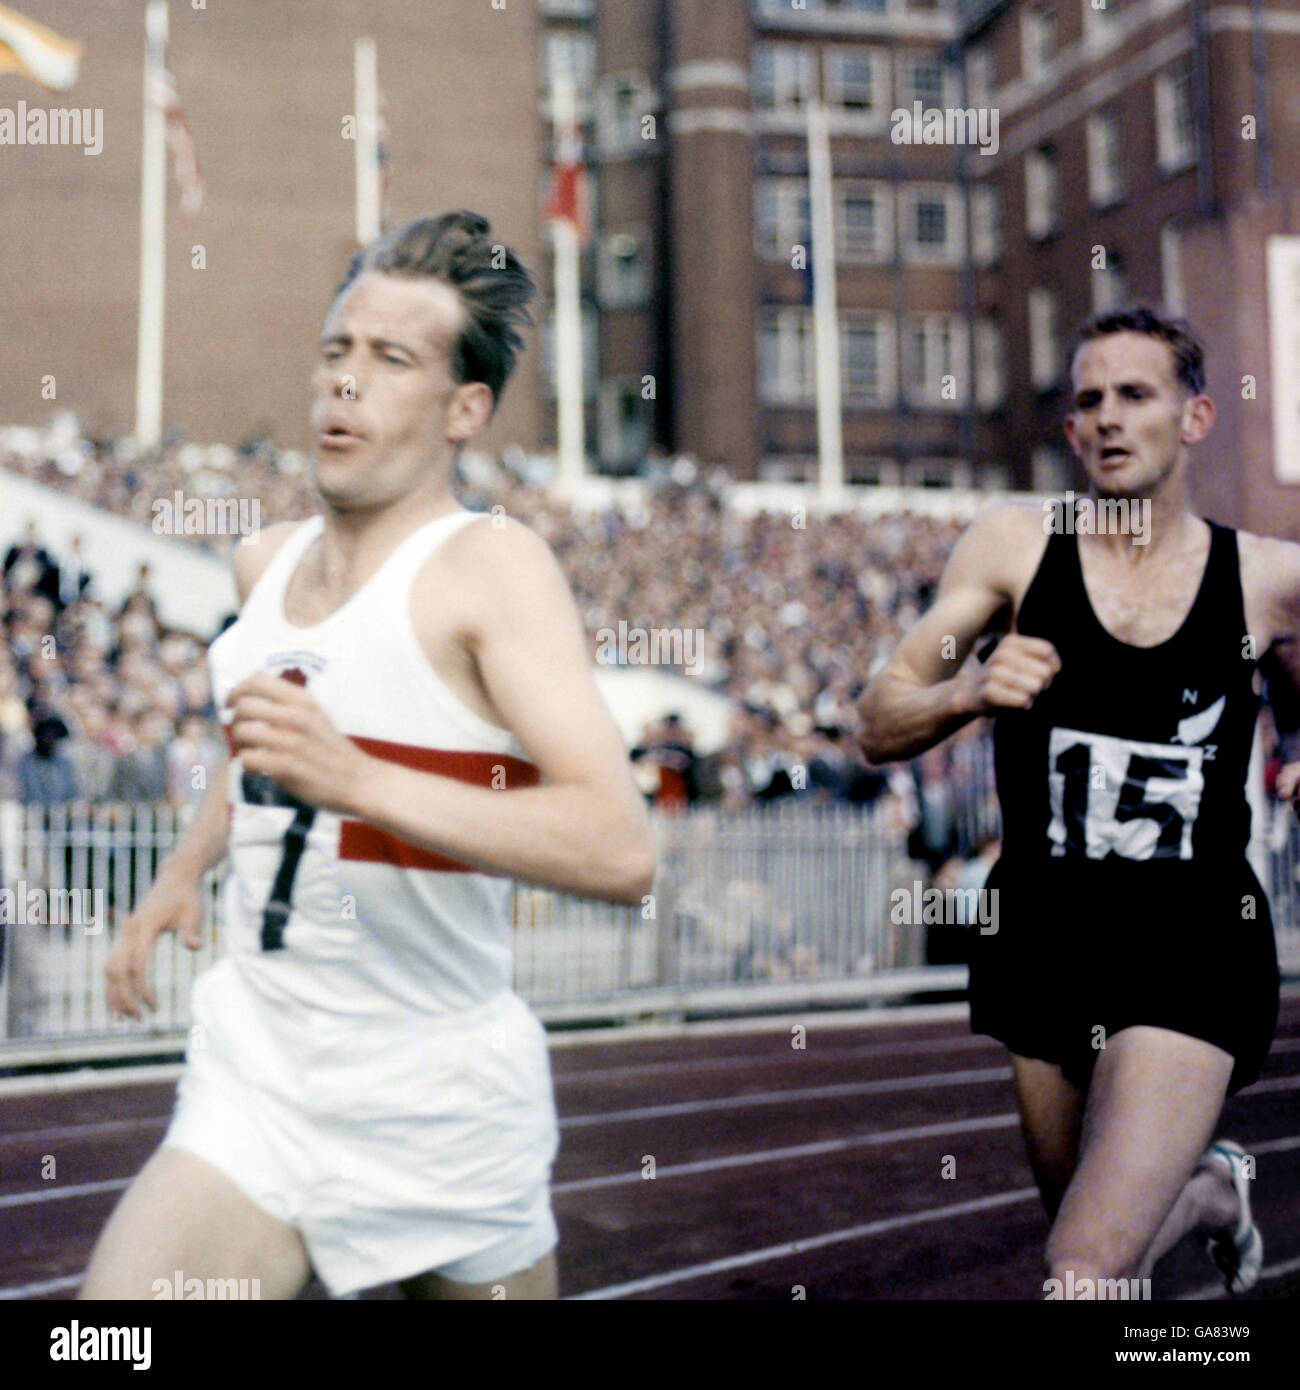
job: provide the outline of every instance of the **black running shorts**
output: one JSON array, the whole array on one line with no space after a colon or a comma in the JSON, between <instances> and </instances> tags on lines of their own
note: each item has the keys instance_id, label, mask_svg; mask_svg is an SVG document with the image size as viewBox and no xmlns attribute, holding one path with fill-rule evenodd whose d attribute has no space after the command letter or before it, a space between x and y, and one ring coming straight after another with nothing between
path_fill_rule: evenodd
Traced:
<instances>
[{"instance_id":1,"label":"black running shorts","mask_svg":"<svg viewBox=\"0 0 1300 1390\"><path fill-rule=\"evenodd\" d=\"M995 865L986 884L998 931L987 934L972 930L970 995L972 1031L992 1035L1017 1054L1056 1063L1073 1085L1086 1092L1102 1044L1126 1027L1143 1025L1167 1029L1207 1041L1234 1057L1229 1096L1256 1080L1272 1041L1278 1012L1279 982L1275 940L1266 896L1245 859L1220 863L1212 873L1184 863L1119 864L1011 863L1005 858Z\"/></svg>"}]
</instances>

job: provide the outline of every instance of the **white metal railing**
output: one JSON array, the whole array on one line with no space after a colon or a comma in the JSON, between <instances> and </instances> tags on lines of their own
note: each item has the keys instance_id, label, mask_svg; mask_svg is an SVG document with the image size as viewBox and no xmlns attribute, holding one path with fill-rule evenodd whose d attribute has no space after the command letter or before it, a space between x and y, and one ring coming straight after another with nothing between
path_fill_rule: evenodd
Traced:
<instances>
[{"instance_id":1,"label":"white metal railing","mask_svg":"<svg viewBox=\"0 0 1300 1390\"><path fill-rule=\"evenodd\" d=\"M915 930L889 923L889 887L912 877L903 832L891 826L882 805L870 810L790 805L725 817L711 810L656 820L661 865L652 896L640 907L624 907L518 885L515 900L516 987L546 1018L609 1017L767 1001L870 996L961 984L961 971L924 971L924 944ZM156 944L151 976L159 1007L146 1024L112 1019L108 1011L102 970L117 931L182 829L170 808L116 806L29 807L0 804L0 864L5 891L3 968L0 972L0 1062L44 1048L66 1055L93 1043L152 1051L185 1035L192 980L220 951L221 904L216 875L209 878L207 945L192 953L169 933Z\"/></svg>"},{"instance_id":2,"label":"white metal railing","mask_svg":"<svg viewBox=\"0 0 1300 1390\"><path fill-rule=\"evenodd\" d=\"M515 987L549 1022L868 1000L964 987L965 967L925 965L926 929L891 922L891 892L918 879L893 802L887 798L866 809L789 802L726 817L711 809L656 819L661 864L652 895L641 907L616 906L519 885L515 897ZM0 803L0 942L0 1067L25 1060L180 1050L188 1024L192 980L220 953L221 913L216 875L209 878L207 944L192 953L170 934L159 939L151 972L159 1009L144 1024L110 1018L104 990L104 963L131 903L144 892L181 828L169 808L116 806L28 807ZM1279 810L1269 842L1267 878L1281 957L1300 969L1300 830L1288 808ZM970 795L984 805L978 777Z\"/></svg>"}]
</instances>

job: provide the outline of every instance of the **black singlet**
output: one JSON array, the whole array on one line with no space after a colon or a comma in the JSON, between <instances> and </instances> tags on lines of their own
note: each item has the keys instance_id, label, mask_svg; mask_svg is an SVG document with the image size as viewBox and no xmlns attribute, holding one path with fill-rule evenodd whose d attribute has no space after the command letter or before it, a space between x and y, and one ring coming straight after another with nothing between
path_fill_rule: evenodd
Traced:
<instances>
[{"instance_id":1,"label":"black singlet","mask_svg":"<svg viewBox=\"0 0 1300 1390\"><path fill-rule=\"evenodd\" d=\"M1230 1091L1257 1076L1275 1027L1278 989L1275 943L1266 898L1244 855L1251 825L1244 784L1259 700L1254 683L1256 656L1247 637L1235 531L1212 523L1211 546L1201 585L1184 623L1169 640L1143 649L1114 639L1102 626L1087 597L1075 535L1053 533L1020 608L1017 631L1050 640L1061 658L1061 670L1029 711L1003 711L995 720L995 766L1004 827L1003 853L986 886L998 890L997 931L972 940L972 1028L998 1036L1016 1051L1058 1062L1072 1079L1085 1086L1101 1040L1132 1023L1166 1027L1211 1041L1236 1058Z\"/></svg>"}]
</instances>

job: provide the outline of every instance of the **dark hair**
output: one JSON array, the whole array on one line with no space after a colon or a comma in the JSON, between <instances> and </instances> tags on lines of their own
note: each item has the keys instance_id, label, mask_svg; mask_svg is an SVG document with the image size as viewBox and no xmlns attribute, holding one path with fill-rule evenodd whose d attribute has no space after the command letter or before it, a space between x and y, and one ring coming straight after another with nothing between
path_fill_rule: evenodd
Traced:
<instances>
[{"instance_id":1,"label":"dark hair","mask_svg":"<svg viewBox=\"0 0 1300 1390\"><path fill-rule=\"evenodd\" d=\"M455 382L484 382L493 391L494 403L498 401L524 343L516 327L532 325L527 306L537 293L536 284L513 250L489 239L490 224L482 215L457 210L434 218L420 218L383 236L352 256L334 300L364 273L372 272L407 278L427 277L441 280L456 290L466 311L467 323L453 350L451 365Z\"/></svg>"},{"instance_id":2,"label":"dark hair","mask_svg":"<svg viewBox=\"0 0 1300 1390\"><path fill-rule=\"evenodd\" d=\"M1095 314L1078 327L1071 342L1067 360L1072 366L1077 351L1086 343L1101 337L1123 332L1131 332L1155 337L1166 343L1174 357L1177 379L1191 395L1200 395L1205 387L1204 351L1201 343L1189 323L1182 319L1165 318L1147 306L1139 304Z\"/></svg>"}]
</instances>

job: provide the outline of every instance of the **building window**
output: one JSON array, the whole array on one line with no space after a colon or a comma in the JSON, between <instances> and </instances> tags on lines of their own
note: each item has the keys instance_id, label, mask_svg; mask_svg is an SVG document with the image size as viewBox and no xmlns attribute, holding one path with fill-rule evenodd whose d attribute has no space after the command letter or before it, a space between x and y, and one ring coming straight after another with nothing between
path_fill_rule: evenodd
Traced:
<instances>
[{"instance_id":1,"label":"building window","mask_svg":"<svg viewBox=\"0 0 1300 1390\"><path fill-rule=\"evenodd\" d=\"M935 264L957 264L964 254L963 204L959 190L954 185L903 185L899 190L901 243L904 258L912 262Z\"/></svg>"},{"instance_id":2,"label":"building window","mask_svg":"<svg viewBox=\"0 0 1300 1390\"><path fill-rule=\"evenodd\" d=\"M1110 311L1126 303L1129 296L1129 286L1127 264L1119 252L1107 248L1104 252L1104 264L1091 269L1093 313Z\"/></svg>"},{"instance_id":3,"label":"building window","mask_svg":"<svg viewBox=\"0 0 1300 1390\"><path fill-rule=\"evenodd\" d=\"M825 89L827 106L851 112L872 113L882 111L888 107L888 69L884 54L875 49L845 49L830 48L825 51Z\"/></svg>"},{"instance_id":4,"label":"building window","mask_svg":"<svg viewBox=\"0 0 1300 1390\"><path fill-rule=\"evenodd\" d=\"M837 241L837 259L850 262L879 262L891 259L893 252L892 204L889 184L879 183L836 181L835 186L835 222Z\"/></svg>"},{"instance_id":5,"label":"building window","mask_svg":"<svg viewBox=\"0 0 1300 1390\"><path fill-rule=\"evenodd\" d=\"M759 390L764 403L774 405L805 405L812 401L814 393L814 360L812 311L805 308L788 307L764 310L760 316L759 333Z\"/></svg>"},{"instance_id":6,"label":"building window","mask_svg":"<svg viewBox=\"0 0 1300 1390\"><path fill-rule=\"evenodd\" d=\"M645 117L653 112L656 106L654 90L641 73L615 75L605 78L600 83L597 107L597 130L601 151L606 154L626 154L652 147L643 139L643 124Z\"/></svg>"},{"instance_id":7,"label":"building window","mask_svg":"<svg viewBox=\"0 0 1300 1390\"><path fill-rule=\"evenodd\" d=\"M845 402L861 404L891 404L894 398L892 324L887 315L852 313L842 316L840 324L841 388Z\"/></svg>"},{"instance_id":8,"label":"building window","mask_svg":"<svg viewBox=\"0 0 1300 1390\"><path fill-rule=\"evenodd\" d=\"M1052 291L1042 288L1030 289L1028 298L1030 351L1030 373L1032 385L1039 391L1049 390L1057 384L1061 371L1060 361L1061 351L1059 336L1059 311L1057 297Z\"/></svg>"},{"instance_id":9,"label":"building window","mask_svg":"<svg viewBox=\"0 0 1300 1390\"><path fill-rule=\"evenodd\" d=\"M1160 229L1160 250L1163 306L1167 313L1178 316L1186 314L1186 305L1182 265L1181 240L1178 228L1171 222Z\"/></svg>"},{"instance_id":10,"label":"building window","mask_svg":"<svg viewBox=\"0 0 1300 1390\"><path fill-rule=\"evenodd\" d=\"M597 268L598 294L602 307L613 309L634 307L644 304L649 296L649 278L646 254L646 238L643 232L622 230L601 236L598 247Z\"/></svg>"},{"instance_id":11,"label":"building window","mask_svg":"<svg viewBox=\"0 0 1300 1390\"><path fill-rule=\"evenodd\" d=\"M994 86L994 66L992 50L986 46L971 47L965 55L966 75L966 100L971 106L984 107L991 106Z\"/></svg>"},{"instance_id":12,"label":"building window","mask_svg":"<svg viewBox=\"0 0 1300 1390\"><path fill-rule=\"evenodd\" d=\"M1009 466L1004 463L981 462L976 484L979 489L990 492L1011 491L1011 472Z\"/></svg>"},{"instance_id":13,"label":"building window","mask_svg":"<svg viewBox=\"0 0 1300 1390\"><path fill-rule=\"evenodd\" d=\"M940 58L927 54L906 54L899 57L898 80L899 105L910 107L915 101L920 101L925 109L945 106L949 88L947 68Z\"/></svg>"},{"instance_id":14,"label":"building window","mask_svg":"<svg viewBox=\"0 0 1300 1390\"><path fill-rule=\"evenodd\" d=\"M809 100L817 95L817 52L812 46L771 43L755 45L753 53L753 89L755 104L758 108L786 114L798 113L804 110Z\"/></svg>"},{"instance_id":15,"label":"building window","mask_svg":"<svg viewBox=\"0 0 1300 1390\"><path fill-rule=\"evenodd\" d=\"M819 13L836 14L859 12L884 13L891 7L891 0L798 0L797 4L792 0L753 0L753 11L758 18L798 18L807 13Z\"/></svg>"},{"instance_id":16,"label":"building window","mask_svg":"<svg viewBox=\"0 0 1300 1390\"><path fill-rule=\"evenodd\" d=\"M629 376L602 381L598 405L598 434L600 455L603 463L624 468L633 467L644 460L651 441L649 413L651 407L642 397L641 377Z\"/></svg>"},{"instance_id":17,"label":"building window","mask_svg":"<svg viewBox=\"0 0 1300 1390\"><path fill-rule=\"evenodd\" d=\"M929 488L970 488L972 479L970 466L965 460L941 458L911 460L904 465L903 478L905 486Z\"/></svg>"},{"instance_id":18,"label":"building window","mask_svg":"<svg viewBox=\"0 0 1300 1390\"><path fill-rule=\"evenodd\" d=\"M1117 111L1096 112L1088 118L1086 129L1088 161L1089 195L1094 206L1107 207L1121 200L1124 195L1124 176L1120 121Z\"/></svg>"},{"instance_id":19,"label":"building window","mask_svg":"<svg viewBox=\"0 0 1300 1390\"><path fill-rule=\"evenodd\" d=\"M1001 205L999 191L996 185L986 182L974 186L971 191L971 207L972 229L971 251L974 264L982 269L996 262L1001 254Z\"/></svg>"},{"instance_id":20,"label":"building window","mask_svg":"<svg viewBox=\"0 0 1300 1390\"><path fill-rule=\"evenodd\" d=\"M1024 77L1031 80L1040 76L1055 55L1057 47L1056 37L1057 27L1056 9L1053 0L1041 0L1025 9L1021 16L1022 68Z\"/></svg>"},{"instance_id":21,"label":"building window","mask_svg":"<svg viewBox=\"0 0 1300 1390\"><path fill-rule=\"evenodd\" d=\"M889 106L887 58L881 50L861 48L827 48L824 53L825 73L824 91L828 108L859 114L883 113Z\"/></svg>"},{"instance_id":22,"label":"building window","mask_svg":"<svg viewBox=\"0 0 1300 1390\"><path fill-rule=\"evenodd\" d=\"M1027 152L1025 167L1026 189L1026 226L1028 234L1032 239L1043 239L1058 230L1060 225L1060 172L1056 151L1050 146Z\"/></svg>"},{"instance_id":23,"label":"building window","mask_svg":"<svg viewBox=\"0 0 1300 1390\"><path fill-rule=\"evenodd\" d=\"M1117 12L1122 0L1081 0L1083 16L1082 29L1085 40L1095 40L1108 31L1110 24Z\"/></svg>"},{"instance_id":24,"label":"building window","mask_svg":"<svg viewBox=\"0 0 1300 1390\"><path fill-rule=\"evenodd\" d=\"M1057 446L1037 445L1031 451L1031 484L1034 491L1047 494L1064 492L1071 484L1071 464L1064 454Z\"/></svg>"},{"instance_id":25,"label":"building window","mask_svg":"<svg viewBox=\"0 0 1300 1390\"><path fill-rule=\"evenodd\" d=\"M1158 74L1155 84L1155 97L1157 132L1157 165L1162 172L1172 172L1186 167L1196 161L1196 148L1192 71L1190 63L1184 63Z\"/></svg>"},{"instance_id":26,"label":"building window","mask_svg":"<svg viewBox=\"0 0 1300 1390\"><path fill-rule=\"evenodd\" d=\"M792 262L795 246L804 246L811 256L810 203L808 180L792 178L762 177L755 181L756 213L756 251L764 258Z\"/></svg>"},{"instance_id":27,"label":"building window","mask_svg":"<svg viewBox=\"0 0 1300 1390\"><path fill-rule=\"evenodd\" d=\"M898 487L901 482L901 470L896 462L888 458L867 457L863 458L845 458L845 475L849 482L856 485L879 487Z\"/></svg>"},{"instance_id":28,"label":"building window","mask_svg":"<svg viewBox=\"0 0 1300 1390\"><path fill-rule=\"evenodd\" d=\"M1003 403L1006 397L1007 377L1004 336L1000 322L990 314L976 319L974 327L976 404L981 410L988 411L995 409Z\"/></svg>"},{"instance_id":29,"label":"building window","mask_svg":"<svg viewBox=\"0 0 1300 1390\"><path fill-rule=\"evenodd\" d=\"M959 316L945 314L910 315L904 322L903 380L906 397L913 405L955 410L966 403L969 383L966 324Z\"/></svg>"},{"instance_id":30,"label":"building window","mask_svg":"<svg viewBox=\"0 0 1300 1390\"><path fill-rule=\"evenodd\" d=\"M1267 277L1267 351L1271 374L1273 403L1272 416L1274 474L1279 483L1294 483L1300 479L1300 315L1300 237L1292 235L1268 235L1265 246ZM1261 326L1260 339L1266 338Z\"/></svg>"}]
</instances>

